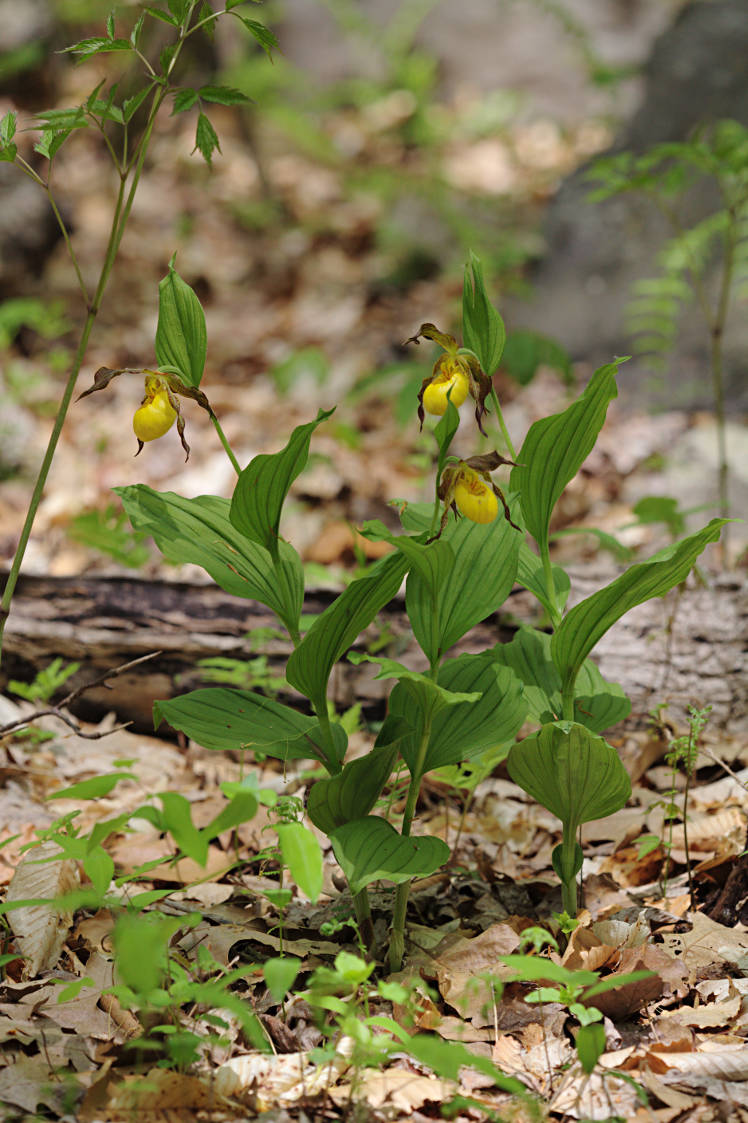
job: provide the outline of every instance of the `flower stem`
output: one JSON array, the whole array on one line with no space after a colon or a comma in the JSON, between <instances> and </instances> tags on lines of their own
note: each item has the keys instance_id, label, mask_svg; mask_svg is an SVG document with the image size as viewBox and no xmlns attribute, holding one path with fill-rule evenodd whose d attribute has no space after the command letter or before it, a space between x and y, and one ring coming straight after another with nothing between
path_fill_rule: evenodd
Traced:
<instances>
[{"instance_id":1,"label":"flower stem","mask_svg":"<svg viewBox=\"0 0 748 1123\"><path fill-rule=\"evenodd\" d=\"M411 884L410 880L399 885L396 890L388 954L389 971L395 972L401 969L405 947L405 921ZM431 718L429 717L425 724L414 769L411 774L401 830L403 836L409 836L419 793L425 759L431 732Z\"/></svg>"},{"instance_id":2,"label":"flower stem","mask_svg":"<svg viewBox=\"0 0 748 1123\"><path fill-rule=\"evenodd\" d=\"M505 421L498 397L495 390L492 385L491 390L491 396L496 412L497 419L502 435L506 447L512 460L516 461L517 455L510 437Z\"/></svg>"},{"instance_id":3,"label":"flower stem","mask_svg":"<svg viewBox=\"0 0 748 1123\"><path fill-rule=\"evenodd\" d=\"M5 627L24 556L58 443L71 401L79 373L84 360L94 322L99 310L133 203L155 119L167 91L162 87L155 96L139 148L139 153L126 199L127 173L120 174L120 184L113 214L109 238L99 279L93 299L89 306L69 376L58 407L52 431L37 477L19 540L0 602L0 660ZM70 240L66 236L66 243L71 251ZM73 255L74 268L77 261Z\"/></svg>"},{"instance_id":4,"label":"flower stem","mask_svg":"<svg viewBox=\"0 0 748 1123\"><path fill-rule=\"evenodd\" d=\"M237 460L224 433L219 421L215 414L211 414L211 419L217 432L226 453L238 477L241 473L241 469Z\"/></svg>"}]
</instances>

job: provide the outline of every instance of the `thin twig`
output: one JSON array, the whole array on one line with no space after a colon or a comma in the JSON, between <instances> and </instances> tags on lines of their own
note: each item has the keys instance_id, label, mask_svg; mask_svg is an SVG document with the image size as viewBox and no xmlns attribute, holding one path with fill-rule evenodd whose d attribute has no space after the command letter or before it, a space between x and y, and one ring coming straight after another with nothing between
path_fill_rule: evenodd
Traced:
<instances>
[{"instance_id":1,"label":"thin twig","mask_svg":"<svg viewBox=\"0 0 748 1123\"><path fill-rule=\"evenodd\" d=\"M142 656L107 671L72 691L62 699L58 706L46 707L0 727L0 737L27 726L42 716L56 716L79 735L87 739L99 739L121 729L126 729L131 722L103 732L85 733L76 722L62 713L60 709L69 705L90 689L99 685L108 685L108 680L160 655L162 651L156 651Z\"/></svg>"}]
</instances>

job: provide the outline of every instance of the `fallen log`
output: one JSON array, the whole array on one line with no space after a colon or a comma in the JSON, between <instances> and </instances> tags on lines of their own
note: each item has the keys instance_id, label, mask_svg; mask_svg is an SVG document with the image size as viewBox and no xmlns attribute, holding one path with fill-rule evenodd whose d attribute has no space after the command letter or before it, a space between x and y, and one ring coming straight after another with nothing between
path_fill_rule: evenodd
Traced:
<instances>
[{"instance_id":1,"label":"fallen log","mask_svg":"<svg viewBox=\"0 0 748 1123\"><path fill-rule=\"evenodd\" d=\"M155 651L156 657L105 685L88 690L75 707L77 715L93 721L108 711L144 730L152 730L151 711L153 702L206 684L197 660L220 656L249 661L262 651L271 673L282 674L291 648L287 637L268 631L279 627L273 614L261 604L231 596L213 584L183 580L167 581L130 576L21 577L6 630L0 689L12 678L28 681L54 658L81 663L79 671L64 685L64 694L120 664ZM745 660L748 599L741 575L724 574L705 585L692 578L687 587L635 608L601 640L594 655L605 677L621 684L633 700L631 724L643 724L650 709L660 702L670 702L670 716L681 719L687 705L713 705L712 728L729 726L733 733L747 727ZM468 634L453 651L478 651L499 641L507 642L520 623L537 623L537 604L524 590L514 589L503 608ZM373 678L377 668L366 664L356 667L344 660L333 670L331 693L339 708L361 701L370 717L381 713L389 684ZM424 666L400 597L395 599L357 642L358 649L386 637L388 652L414 667ZM603 586L615 575L610 569L577 567L571 570L573 604ZM334 598L335 592L321 589L308 593L304 613L319 614ZM250 638L263 628L261 646Z\"/></svg>"}]
</instances>

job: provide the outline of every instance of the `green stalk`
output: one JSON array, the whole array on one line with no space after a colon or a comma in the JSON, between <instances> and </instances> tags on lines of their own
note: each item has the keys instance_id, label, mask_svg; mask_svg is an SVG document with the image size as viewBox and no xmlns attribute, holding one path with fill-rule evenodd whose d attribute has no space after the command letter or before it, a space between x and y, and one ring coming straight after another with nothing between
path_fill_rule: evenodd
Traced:
<instances>
[{"instance_id":1,"label":"green stalk","mask_svg":"<svg viewBox=\"0 0 748 1123\"><path fill-rule=\"evenodd\" d=\"M541 550L541 555L547 596L549 604L551 621L554 631L557 629L561 621L561 615L557 606L556 594L549 551L547 543Z\"/></svg>"},{"instance_id":2,"label":"green stalk","mask_svg":"<svg viewBox=\"0 0 748 1123\"><path fill-rule=\"evenodd\" d=\"M411 881L406 881L398 886L396 890L388 954L388 963L390 972L395 972L401 969L405 947L405 924ZM425 758L431 733L431 721L430 716L426 721L418 752L415 768L411 774L401 830L402 836L409 836L419 793Z\"/></svg>"},{"instance_id":3,"label":"green stalk","mask_svg":"<svg viewBox=\"0 0 748 1123\"><path fill-rule=\"evenodd\" d=\"M512 460L516 461L517 455L510 437L496 391L492 384L491 391L491 398L493 402L497 418L504 442L507 449Z\"/></svg>"},{"instance_id":4,"label":"green stalk","mask_svg":"<svg viewBox=\"0 0 748 1123\"><path fill-rule=\"evenodd\" d=\"M241 469L237 460L224 433L219 421L215 414L211 414L211 419L217 432L222 444L233 467L236 472L237 476L241 476Z\"/></svg>"},{"instance_id":5,"label":"green stalk","mask_svg":"<svg viewBox=\"0 0 748 1123\"><path fill-rule=\"evenodd\" d=\"M140 142L129 192L124 198L129 171L120 173L120 183L102 268L93 299L89 306L74 359L56 415L53 427L34 487L24 523L0 603L0 657L1 661L4 631L28 542L42 497L59 439L72 398L79 373L84 360L94 322L100 308L106 288L130 214L156 117L168 90L163 86L155 96L147 124ZM85 289L69 239L65 237L79 281L85 294ZM60 223L61 219L53 206Z\"/></svg>"},{"instance_id":6,"label":"green stalk","mask_svg":"<svg viewBox=\"0 0 748 1123\"><path fill-rule=\"evenodd\" d=\"M576 831L573 823L564 822L563 827L561 862L561 868L565 871L573 869L576 850ZM577 913L577 888L576 875L567 876L566 872L562 882L562 909L571 917L575 917Z\"/></svg>"}]
</instances>

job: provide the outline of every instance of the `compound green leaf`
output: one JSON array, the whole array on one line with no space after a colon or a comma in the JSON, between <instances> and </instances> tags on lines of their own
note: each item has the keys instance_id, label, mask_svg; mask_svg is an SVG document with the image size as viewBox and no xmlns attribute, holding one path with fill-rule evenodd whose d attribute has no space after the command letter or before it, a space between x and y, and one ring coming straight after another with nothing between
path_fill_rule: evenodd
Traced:
<instances>
[{"instance_id":1,"label":"compound green leaf","mask_svg":"<svg viewBox=\"0 0 748 1123\"><path fill-rule=\"evenodd\" d=\"M289 659L286 670L286 677L289 683L313 702L316 708L324 709L327 684L333 665L348 649L359 635L373 620L382 607L389 602L398 590L407 571L408 563L399 552L377 562L365 576L352 582L314 622Z\"/></svg>"},{"instance_id":2,"label":"compound green leaf","mask_svg":"<svg viewBox=\"0 0 748 1123\"><path fill-rule=\"evenodd\" d=\"M715 518L699 532L658 552L646 561L633 566L607 586L588 597L569 611L554 635L551 645L552 657L565 683L573 681L584 660L598 641L616 621L632 608L649 599L663 595L687 577L698 557L708 544L719 540L722 526L730 520Z\"/></svg>"},{"instance_id":3,"label":"compound green leaf","mask_svg":"<svg viewBox=\"0 0 748 1123\"><path fill-rule=\"evenodd\" d=\"M550 519L556 502L567 485L576 474L593 447L604 422L609 402L617 396L616 376L620 360L598 369L580 397L563 412L537 421L530 428L518 458L520 466L512 469L510 480L511 490L519 492L524 524L537 543L542 554L547 551Z\"/></svg>"},{"instance_id":4,"label":"compound green leaf","mask_svg":"<svg viewBox=\"0 0 748 1123\"><path fill-rule=\"evenodd\" d=\"M248 538L274 554L277 547L280 517L283 504L290 488L307 463L311 436L319 424L331 416L334 410L320 411L315 421L296 427L285 448L276 454L262 454L255 457L240 475L231 501L230 520L233 526Z\"/></svg>"},{"instance_id":5,"label":"compound green leaf","mask_svg":"<svg viewBox=\"0 0 748 1123\"><path fill-rule=\"evenodd\" d=\"M207 352L207 335L205 317L201 304L194 291L179 275L170 262L168 275L159 283L159 313L155 344L157 359L160 367L176 367L185 383L193 387L199 386L203 374Z\"/></svg>"},{"instance_id":6,"label":"compound green leaf","mask_svg":"<svg viewBox=\"0 0 748 1123\"><path fill-rule=\"evenodd\" d=\"M450 849L441 839L429 836L402 836L383 818L367 816L339 826L330 836L335 856L348 881L351 891L355 895L374 881L385 880L399 884L417 877L426 877L433 873L449 859Z\"/></svg>"},{"instance_id":7,"label":"compound green leaf","mask_svg":"<svg viewBox=\"0 0 748 1123\"><path fill-rule=\"evenodd\" d=\"M275 612L291 633L297 628L303 601L303 570L299 556L287 542L279 541L279 558L274 562L268 551L236 530L229 521L229 500L215 496L201 496L189 500L171 492L157 492L143 484L113 489L122 499L126 511L134 528L152 536L167 560L182 564L189 562L202 566L223 589L236 596L260 601Z\"/></svg>"},{"instance_id":8,"label":"compound green leaf","mask_svg":"<svg viewBox=\"0 0 748 1123\"><path fill-rule=\"evenodd\" d=\"M508 771L513 781L566 824L570 824L575 829L580 824L607 816L624 806L631 793L630 780L614 748L581 724L570 722L555 722L544 726L541 730L513 746L507 760Z\"/></svg>"}]
</instances>

